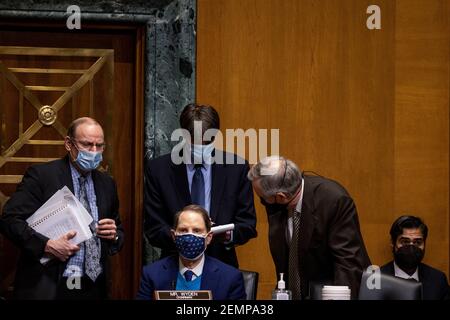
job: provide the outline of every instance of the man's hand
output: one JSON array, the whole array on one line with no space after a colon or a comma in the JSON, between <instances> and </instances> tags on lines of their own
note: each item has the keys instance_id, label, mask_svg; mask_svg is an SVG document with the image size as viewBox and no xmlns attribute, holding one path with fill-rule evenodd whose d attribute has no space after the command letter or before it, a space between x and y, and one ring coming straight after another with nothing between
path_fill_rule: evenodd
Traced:
<instances>
[{"instance_id":1,"label":"man's hand","mask_svg":"<svg viewBox=\"0 0 450 320\"><path fill-rule=\"evenodd\" d=\"M45 248L45 252L50 254L62 261L66 261L66 260L80 249L79 246L72 244L68 241L76 236L76 231L71 231L64 235L60 238L55 240L48 240Z\"/></svg>"},{"instance_id":2,"label":"man's hand","mask_svg":"<svg viewBox=\"0 0 450 320\"><path fill-rule=\"evenodd\" d=\"M232 230L227 231L222 233L216 234L213 235L213 240L223 243L227 243L231 241L232 239Z\"/></svg>"},{"instance_id":3,"label":"man's hand","mask_svg":"<svg viewBox=\"0 0 450 320\"><path fill-rule=\"evenodd\" d=\"M98 227L97 225L96 232L98 237L101 238L108 240L115 240L116 238L117 232L117 228L114 220L110 219L103 219L98 222Z\"/></svg>"}]
</instances>

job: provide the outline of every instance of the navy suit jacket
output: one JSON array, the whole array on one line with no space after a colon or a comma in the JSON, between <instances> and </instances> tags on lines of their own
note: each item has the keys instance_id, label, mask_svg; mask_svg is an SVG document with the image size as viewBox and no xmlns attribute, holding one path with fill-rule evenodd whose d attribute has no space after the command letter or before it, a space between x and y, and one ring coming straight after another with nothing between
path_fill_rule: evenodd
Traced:
<instances>
[{"instance_id":1,"label":"navy suit jacket","mask_svg":"<svg viewBox=\"0 0 450 320\"><path fill-rule=\"evenodd\" d=\"M449 299L449 287L446 275L442 272L425 264L420 263L419 267L419 279L422 284L423 292L423 300L438 300ZM380 268L380 271L385 274L395 276L395 272L393 260Z\"/></svg>"},{"instance_id":2,"label":"navy suit jacket","mask_svg":"<svg viewBox=\"0 0 450 320\"><path fill-rule=\"evenodd\" d=\"M38 261L43 255L48 238L28 227L26 220L30 216L56 192L66 185L73 193L74 191L68 156L65 158L29 167L25 173L22 181L18 186L16 191L4 206L2 216L0 220L0 232L21 249L21 255L17 268L14 286L14 298L19 299L55 299L57 287L62 279L62 275L68 263L53 259L44 266ZM110 176L97 170L93 170L92 177L96 194L99 220L106 218L114 219L117 227L117 234L119 238L117 242L113 242L101 239L101 262L109 283L109 266L107 256L115 254L122 248L124 241L124 232L122 227L118 210L119 206L116 184Z\"/></svg>"},{"instance_id":3,"label":"navy suit jacket","mask_svg":"<svg viewBox=\"0 0 450 320\"><path fill-rule=\"evenodd\" d=\"M241 300L246 298L244 283L242 274L239 270L216 259L205 255L205 260L201 280L201 286L200 290L211 290L213 299L216 300ZM140 286L137 298L144 300L153 299L153 294L154 290L175 290L177 278L179 271L179 259L177 255L173 255L168 257L164 258L144 267L141 279Z\"/></svg>"},{"instance_id":4,"label":"navy suit jacket","mask_svg":"<svg viewBox=\"0 0 450 320\"><path fill-rule=\"evenodd\" d=\"M233 243L229 244L219 241L214 237L206 252L206 254L238 268L238 263L235 251L234 245L241 245L257 235L256 228L256 216L251 182L246 178L249 167L247 161L243 164L237 164L237 156L229 153L221 153L221 155L234 158L234 164L212 164L212 174L211 197L210 218L218 225L233 223L235 224ZM144 213L144 229L146 237L151 245L162 249L161 256L165 257L177 253L170 231L173 226L175 214L184 207L192 203L185 164L176 165L171 160L171 154L167 154L149 162L145 170Z\"/></svg>"}]
</instances>

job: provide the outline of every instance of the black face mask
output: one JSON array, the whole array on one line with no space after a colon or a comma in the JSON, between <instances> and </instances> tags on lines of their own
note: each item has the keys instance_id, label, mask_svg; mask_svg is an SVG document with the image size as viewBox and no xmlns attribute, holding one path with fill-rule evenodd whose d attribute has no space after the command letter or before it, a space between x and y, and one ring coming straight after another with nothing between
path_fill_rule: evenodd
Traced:
<instances>
[{"instance_id":1,"label":"black face mask","mask_svg":"<svg viewBox=\"0 0 450 320\"><path fill-rule=\"evenodd\" d=\"M272 212L285 211L292 201L296 198L298 194L301 190L301 188L298 189L298 190L287 203L284 204L274 203L271 204L266 202L262 197L260 199L262 204Z\"/></svg>"},{"instance_id":2,"label":"black face mask","mask_svg":"<svg viewBox=\"0 0 450 320\"><path fill-rule=\"evenodd\" d=\"M270 209L270 211L275 212L286 210L287 210L288 205L294 200L298 193L298 191L288 202L284 204L274 203L270 204L265 201L265 200L261 198L261 203L266 207Z\"/></svg>"},{"instance_id":3,"label":"black face mask","mask_svg":"<svg viewBox=\"0 0 450 320\"><path fill-rule=\"evenodd\" d=\"M414 245L406 245L397 249L396 252L394 249L394 259L397 265L403 270L411 270L416 269L419 264L422 260L424 256L424 251L418 247Z\"/></svg>"}]
</instances>

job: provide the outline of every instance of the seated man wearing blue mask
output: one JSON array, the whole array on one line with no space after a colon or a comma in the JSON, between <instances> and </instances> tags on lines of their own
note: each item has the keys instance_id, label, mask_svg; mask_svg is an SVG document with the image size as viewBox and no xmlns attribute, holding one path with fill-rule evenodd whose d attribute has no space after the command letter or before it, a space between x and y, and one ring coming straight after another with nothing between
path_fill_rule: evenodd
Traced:
<instances>
[{"instance_id":1,"label":"seated man wearing blue mask","mask_svg":"<svg viewBox=\"0 0 450 320\"><path fill-rule=\"evenodd\" d=\"M74 120L70 125L65 140L66 156L61 159L29 167L17 189L5 205L0 220L0 232L21 249L21 257L18 264L14 287L14 298L21 299L102 299L107 297L108 256L117 253L123 245L123 233L118 210L119 205L116 184L110 176L97 170L100 164L105 146L103 129L97 121L91 118L85 117ZM73 245L70 241L77 234L72 230L58 239L50 239L30 228L25 221L56 192L64 186L68 187L91 215L97 226L95 236L79 245ZM76 290L71 287L71 279L80 278L80 285ZM52 260L44 267L39 261L44 255Z\"/></svg>"},{"instance_id":2,"label":"seated man wearing blue mask","mask_svg":"<svg viewBox=\"0 0 450 320\"><path fill-rule=\"evenodd\" d=\"M413 279L422 283L423 289L423 300L440 300L449 298L449 288L447 278L443 272L421 262L425 253L425 246L428 233L428 228L419 217L405 215L398 218L393 224L390 231L394 260L381 267L381 272L390 275L407 279Z\"/></svg>"},{"instance_id":3,"label":"seated man wearing blue mask","mask_svg":"<svg viewBox=\"0 0 450 320\"><path fill-rule=\"evenodd\" d=\"M175 215L174 229L171 231L173 240L179 254L164 258L144 267L137 299L153 299L154 290L211 290L213 299L218 300L232 300L245 299L245 289L242 275L239 270L205 254L204 253L212 238L211 223L206 210L197 205L189 205Z\"/></svg>"}]
</instances>

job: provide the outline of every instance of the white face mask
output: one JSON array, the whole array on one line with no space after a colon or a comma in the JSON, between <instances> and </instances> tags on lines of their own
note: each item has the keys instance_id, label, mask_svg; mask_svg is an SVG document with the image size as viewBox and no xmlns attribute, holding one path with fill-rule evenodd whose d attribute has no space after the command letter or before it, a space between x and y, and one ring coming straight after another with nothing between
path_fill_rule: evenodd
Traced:
<instances>
[{"instance_id":1,"label":"white face mask","mask_svg":"<svg viewBox=\"0 0 450 320\"><path fill-rule=\"evenodd\" d=\"M191 152L193 159L193 163L196 164L212 164L212 153L214 149L214 144L213 142L207 145L201 145L191 144Z\"/></svg>"}]
</instances>

